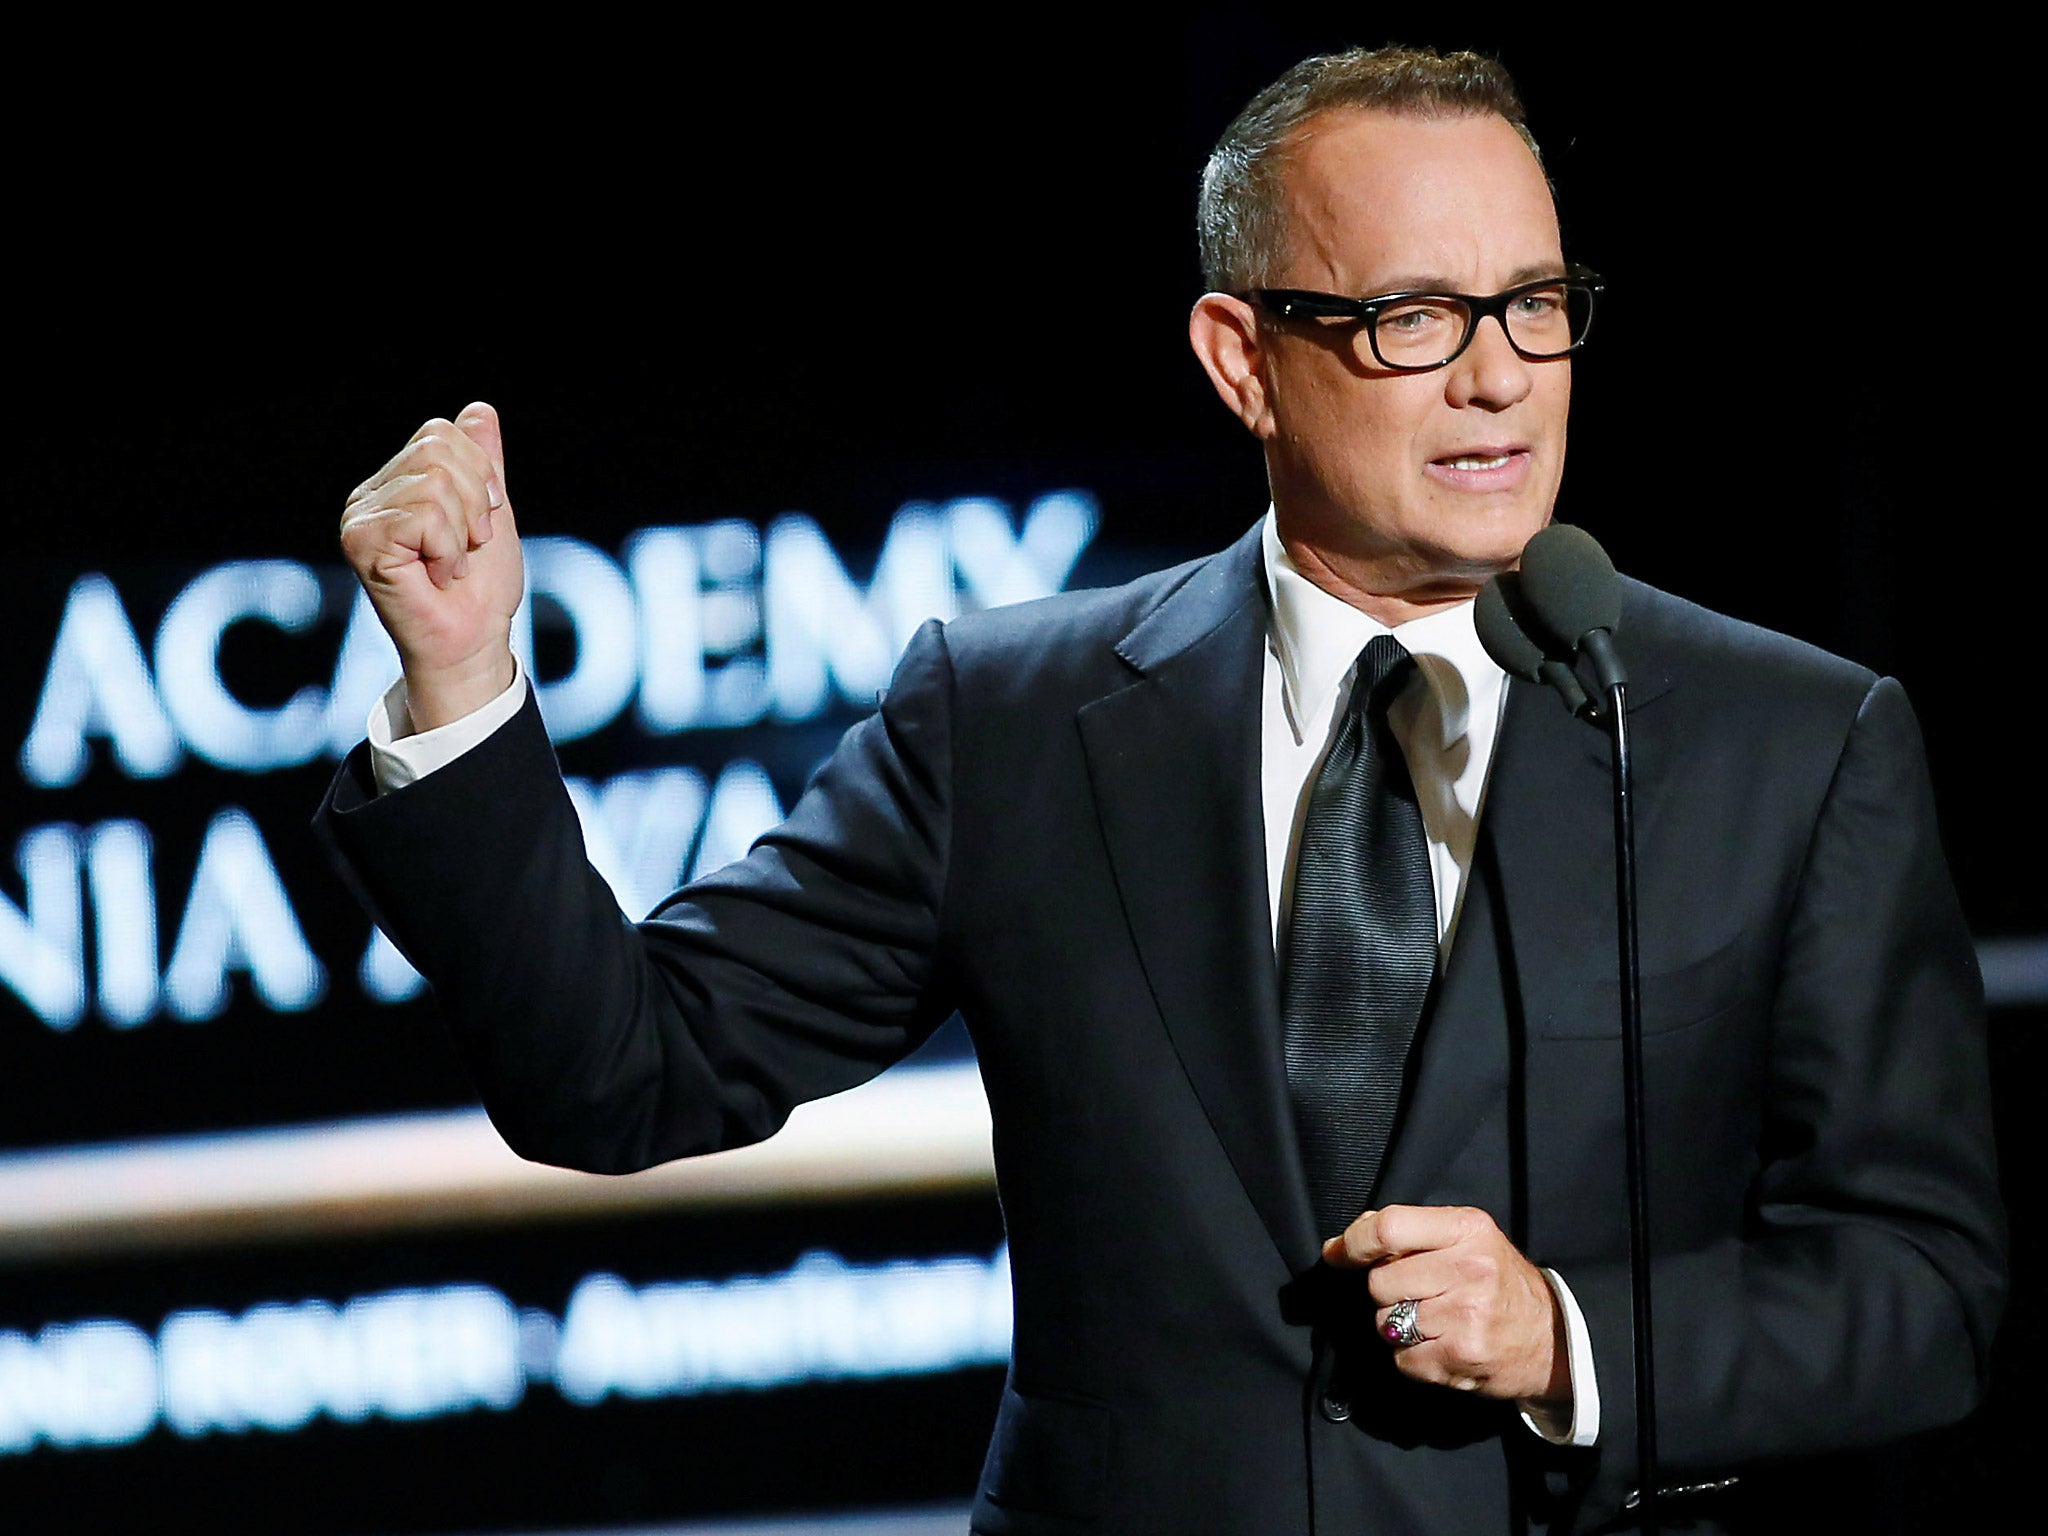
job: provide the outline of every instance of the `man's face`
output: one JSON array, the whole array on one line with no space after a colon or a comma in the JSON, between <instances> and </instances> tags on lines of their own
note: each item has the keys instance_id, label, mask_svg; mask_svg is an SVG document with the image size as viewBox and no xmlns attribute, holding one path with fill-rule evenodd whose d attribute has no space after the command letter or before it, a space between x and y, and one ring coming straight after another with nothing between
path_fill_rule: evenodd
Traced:
<instances>
[{"instance_id":1,"label":"man's face","mask_svg":"<svg viewBox=\"0 0 2048 1536\"><path fill-rule=\"evenodd\" d=\"M1417 600L1452 595L1513 564L1526 541L1549 521L1564 464L1570 361L1527 362L1515 353L1496 319L1482 320L1467 350L1444 369L1401 375L1381 369L1353 327L1334 332L1261 314L1259 355L1266 413L1253 426L1263 439L1282 535L1335 570L1372 575L1380 591ZM1551 193L1531 152L1510 124L1496 116L1419 119L1346 110L1315 119L1284 173L1291 232L1287 264L1269 285L1361 297L1402 289L1486 295L1564 269Z\"/></svg>"}]
</instances>

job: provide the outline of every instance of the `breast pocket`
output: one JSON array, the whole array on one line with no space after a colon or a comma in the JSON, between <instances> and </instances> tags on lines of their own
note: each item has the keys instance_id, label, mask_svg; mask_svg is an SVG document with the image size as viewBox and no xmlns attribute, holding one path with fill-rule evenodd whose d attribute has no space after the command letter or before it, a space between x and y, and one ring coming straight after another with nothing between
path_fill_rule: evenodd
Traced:
<instances>
[{"instance_id":1,"label":"breast pocket","mask_svg":"<svg viewBox=\"0 0 2048 1536\"><path fill-rule=\"evenodd\" d=\"M1775 950L1768 928L1747 929L1701 955L1656 965L1646 959L1641 974L1642 1025L1645 1036L1668 1034L1706 1024L1768 995L1775 968ZM1617 958L1609 959L1605 973L1566 991L1532 1018L1532 1031L1540 1037L1551 1039L1618 1038L1621 1032L1621 993Z\"/></svg>"}]
</instances>

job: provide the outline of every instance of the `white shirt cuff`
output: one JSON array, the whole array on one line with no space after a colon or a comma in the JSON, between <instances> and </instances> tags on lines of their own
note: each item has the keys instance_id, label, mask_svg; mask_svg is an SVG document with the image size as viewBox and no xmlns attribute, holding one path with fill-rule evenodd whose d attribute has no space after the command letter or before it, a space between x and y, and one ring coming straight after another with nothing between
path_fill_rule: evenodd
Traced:
<instances>
[{"instance_id":1,"label":"white shirt cuff","mask_svg":"<svg viewBox=\"0 0 2048 1536\"><path fill-rule=\"evenodd\" d=\"M1589 1333L1578 1304L1561 1276L1547 1268L1540 1271L1551 1287L1564 1315L1572 1400L1569 1413L1561 1413L1549 1405L1526 1401L1521 1404L1523 1422L1534 1432L1553 1444L1582 1447L1596 1444L1599 1428L1599 1401Z\"/></svg>"},{"instance_id":2,"label":"white shirt cuff","mask_svg":"<svg viewBox=\"0 0 2048 1536\"><path fill-rule=\"evenodd\" d=\"M504 692L469 715L431 730L414 734L402 676L387 689L370 712L367 728L374 777L380 794L399 790L443 767L481 743L516 715L527 697L527 680L515 657L515 678Z\"/></svg>"}]
</instances>

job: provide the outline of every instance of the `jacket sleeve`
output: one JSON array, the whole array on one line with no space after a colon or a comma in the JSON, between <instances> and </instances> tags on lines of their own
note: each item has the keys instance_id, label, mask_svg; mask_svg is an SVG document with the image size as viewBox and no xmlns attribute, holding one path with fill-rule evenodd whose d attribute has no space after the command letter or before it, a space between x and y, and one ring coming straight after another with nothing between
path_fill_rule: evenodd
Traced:
<instances>
[{"instance_id":1,"label":"jacket sleeve","mask_svg":"<svg viewBox=\"0 0 2048 1536\"><path fill-rule=\"evenodd\" d=\"M1658 1432L1664 1484L1773 1460L1871 1446L1962 1418L1983 1395L2004 1290L2005 1225L1997 1188L1981 988L1975 956L1941 851L1919 732L1902 689L1882 678L1867 693L1844 743L1800 872L1768 1013L1769 1039L1757 1154L1744 1232L1703 1250L1660 1254L1652 1266ZM1628 1267L1575 1266L1569 1276L1592 1328L1603 1420L1595 1507L1613 1508L1636 1481Z\"/></svg>"},{"instance_id":2,"label":"jacket sleeve","mask_svg":"<svg viewBox=\"0 0 2048 1536\"><path fill-rule=\"evenodd\" d=\"M763 1139L778 1129L796 1104L857 1085L912 1049L952 1010L942 991L936 944L949 841L951 676L943 628L930 622L915 637L878 712L849 731L789 816L742 860L685 888L639 925L626 920L584 853L581 831L535 704L457 761L407 788L378 797L364 747L345 760L315 821L344 878L401 950L430 982L491 1118L512 1148L532 1160L616 1173Z\"/></svg>"}]
</instances>

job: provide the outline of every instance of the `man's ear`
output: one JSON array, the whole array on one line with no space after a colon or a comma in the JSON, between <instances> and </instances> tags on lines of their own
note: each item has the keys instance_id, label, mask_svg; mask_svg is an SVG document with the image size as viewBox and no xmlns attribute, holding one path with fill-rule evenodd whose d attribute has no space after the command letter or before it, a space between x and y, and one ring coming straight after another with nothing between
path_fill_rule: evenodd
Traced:
<instances>
[{"instance_id":1,"label":"man's ear","mask_svg":"<svg viewBox=\"0 0 2048 1536\"><path fill-rule=\"evenodd\" d=\"M1190 343L1223 402L1262 441L1273 434L1273 426L1255 313L1246 301L1214 291L1197 300L1189 319Z\"/></svg>"}]
</instances>

